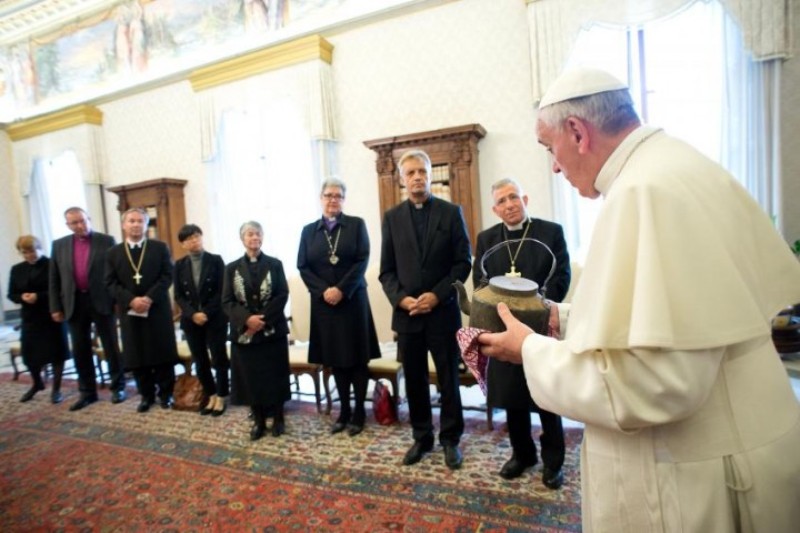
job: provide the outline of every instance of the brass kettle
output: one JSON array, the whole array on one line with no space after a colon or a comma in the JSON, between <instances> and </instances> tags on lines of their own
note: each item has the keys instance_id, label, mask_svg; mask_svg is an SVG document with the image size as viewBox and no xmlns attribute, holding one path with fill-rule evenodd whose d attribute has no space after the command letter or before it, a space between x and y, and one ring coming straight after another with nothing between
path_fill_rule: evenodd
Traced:
<instances>
[{"instance_id":1,"label":"brass kettle","mask_svg":"<svg viewBox=\"0 0 800 533\"><path fill-rule=\"evenodd\" d=\"M464 285L459 280L454 283L458 296L459 305L462 312L470 317L469 326L495 332L500 332L506 329L497 312L496 306L500 302L506 303L514 316L540 334L547 334L550 308L544 299L547 284L556 269L556 258L552 251L545 243L533 238L505 240L489 248L482 257L480 264L482 275L482 286L474 291L472 302L469 301ZM486 282L488 275L485 268L486 259L501 247L524 241L532 241L544 247L552 258L551 268L541 290L536 282L523 277L506 275L493 277Z\"/></svg>"}]
</instances>

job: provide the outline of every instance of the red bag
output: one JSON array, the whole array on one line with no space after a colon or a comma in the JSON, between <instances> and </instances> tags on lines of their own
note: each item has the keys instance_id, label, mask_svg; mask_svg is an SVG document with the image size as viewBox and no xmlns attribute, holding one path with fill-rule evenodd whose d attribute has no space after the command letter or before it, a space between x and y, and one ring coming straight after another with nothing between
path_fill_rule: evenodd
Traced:
<instances>
[{"instance_id":1,"label":"red bag","mask_svg":"<svg viewBox=\"0 0 800 533\"><path fill-rule=\"evenodd\" d=\"M377 380L375 386L373 394L373 409L376 420L380 425L390 425L397 422L397 408L394 399L387 386L383 384L381 380Z\"/></svg>"}]
</instances>

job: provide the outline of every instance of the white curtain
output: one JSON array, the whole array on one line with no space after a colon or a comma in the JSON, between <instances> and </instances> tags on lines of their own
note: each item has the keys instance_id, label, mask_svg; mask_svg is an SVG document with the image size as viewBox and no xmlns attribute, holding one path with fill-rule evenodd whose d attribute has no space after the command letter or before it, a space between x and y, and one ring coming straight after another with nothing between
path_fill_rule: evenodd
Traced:
<instances>
[{"instance_id":1,"label":"white curtain","mask_svg":"<svg viewBox=\"0 0 800 533\"><path fill-rule=\"evenodd\" d=\"M319 187L322 180L336 174L335 129L330 65L321 61L310 61L204 91L201 97L201 121L203 154L211 196L210 211L212 241L216 250L229 262L244 253L238 234L239 225L248 220L260 221L265 231L263 251L283 261L287 274L295 270L297 244L301 228L319 215Z\"/></svg>"},{"instance_id":2,"label":"white curtain","mask_svg":"<svg viewBox=\"0 0 800 533\"><path fill-rule=\"evenodd\" d=\"M36 157L33 161L30 177L30 187L28 191L28 204L29 208L31 232L34 236L38 237L43 246L43 250L47 252L53 239L52 236L50 218L50 201L48 192L46 170L45 166L48 162Z\"/></svg>"},{"instance_id":3,"label":"white curtain","mask_svg":"<svg viewBox=\"0 0 800 533\"><path fill-rule=\"evenodd\" d=\"M538 102L549 84L558 76L567 60L580 30L598 23L626 26L642 24L673 14L695 2L708 0L633 0L621 2L617 0L528 0L528 16L530 31L530 46L532 57L532 89L534 101ZM787 58L791 55L792 0L719 0L742 28L744 44L756 60Z\"/></svg>"},{"instance_id":4,"label":"white curtain","mask_svg":"<svg viewBox=\"0 0 800 533\"><path fill-rule=\"evenodd\" d=\"M723 97L722 149L721 162L744 186L773 220L778 230L783 231L783 221L780 198L780 124L780 90L781 60L756 61L741 45L741 33L734 21L725 16L725 85L727 90Z\"/></svg>"},{"instance_id":5,"label":"white curtain","mask_svg":"<svg viewBox=\"0 0 800 533\"><path fill-rule=\"evenodd\" d=\"M724 38L721 61L725 62L725 92L721 96L724 106L720 127L721 149L718 159L748 190L781 229L779 128L780 106L779 92L782 57L788 57L790 50L790 8L787 0L719 0L724 10ZM614 25L622 31L627 27L647 27L645 23L661 18L678 15L698 1L711 2L716 0L662 0L658 2L615 2L608 0L575 1L571 0L533 0L529 5L534 85L533 98L537 101L551 79L562 71L580 31L595 24ZM563 223L570 247L578 251L584 248L591 236L591 213L597 206L578 197L559 176L553 179L554 216Z\"/></svg>"}]
</instances>

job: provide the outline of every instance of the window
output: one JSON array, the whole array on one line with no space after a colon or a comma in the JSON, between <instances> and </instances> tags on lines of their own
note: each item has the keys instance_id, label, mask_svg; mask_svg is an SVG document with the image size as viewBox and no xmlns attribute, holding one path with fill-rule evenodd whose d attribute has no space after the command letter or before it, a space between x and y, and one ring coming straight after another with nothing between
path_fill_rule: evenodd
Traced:
<instances>
[{"instance_id":1,"label":"window","mask_svg":"<svg viewBox=\"0 0 800 533\"><path fill-rule=\"evenodd\" d=\"M262 251L282 260L287 277L296 270L297 244L303 226L319 216L318 181L314 172L312 141L294 104L289 99L272 101L257 108L231 109L222 113L218 153L210 164L209 181L210 189L213 193L211 200L211 214L214 251L221 254L227 263L245 254L239 237L239 229L242 223L251 220L259 222L264 229Z\"/></svg>"},{"instance_id":2,"label":"window","mask_svg":"<svg viewBox=\"0 0 800 533\"><path fill-rule=\"evenodd\" d=\"M589 66L605 69L628 83L638 111L643 122L664 128L670 135L684 139L712 159L723 162L723 109L726 86L725 63L725 14L719 2L696 2L672 17L638 27L621 28L596 25L581 32L568 63L568 67ZM571 256L580 263L585 259L595 219L602 202L580 198L560 175L555 184L557 212L564 225ZM727 45L742 47L740 39L737 44Z\"/></svg>"},{"instance_id":3,"label":"window","mask_svg":"<svg viewBox=\"0 0 800 533\"><path fill-rule=\"evenodd\" d=\"M49 250L50 242L71 232L65 225L64 212L67 208L75 206L86 208L86 197L82 173L75 152L69 150L49 160L36 160L31 179L31 188L29 196L29 205L31 217L31 232L41 240L45 250Z\"/></svg>"}]
</instances>

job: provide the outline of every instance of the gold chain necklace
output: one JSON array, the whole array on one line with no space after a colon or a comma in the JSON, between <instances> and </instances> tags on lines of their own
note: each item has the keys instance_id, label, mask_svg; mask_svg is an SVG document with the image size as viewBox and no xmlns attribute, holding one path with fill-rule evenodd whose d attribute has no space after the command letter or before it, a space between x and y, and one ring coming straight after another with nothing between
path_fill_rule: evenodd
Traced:
<instances>
[{"instance_id":1,"label":"gold chain necklace","mask_svg":"<svg viewBox=\"0 0 800 533\"><path fill-rule=\"evenodd\" d=\"M332 265L336 265L340 258L336 255L336 251L338 247L339 240L341 233L341 225L339 225L336 237L335 242L332 243L330 235L327 229L324 230L325 235L328 243L330 254L329 261Z\"/></svg>"},{"instance_id":2,"label":"gold chain necklace","mask_svg":"<svg viewBox=\"0 0 800 533\"><path fill-rule=\"evenodd\" d=\"M521 273L515 270L515 263L517 258L524 243L529 229L531 225L530 219L528 217L526 226L520 241L517 247L516 252L512 255L510 245L506 241L506 245L511 265L509 272L504 275L511 277L521 277ZM504 224L503 228L504 232L504 236L508 236L506 233L506 228Z\"/></svg>"},{"instance_id":3,"label":"gold chain necklace","mask_svg":"<svg viewBox=\"0 0 800 533\"><path fill-rule=\"evenodd\" d=\"M142 251L137 265L134 265L130 250L130 246L125 242L125 249L128 260L131 267L136 273L132 276L137 286L140 284L142 277L140 271L145 253L146 250L147 240L145 239L142 245Z\"/></svg>"}]
</instances>

